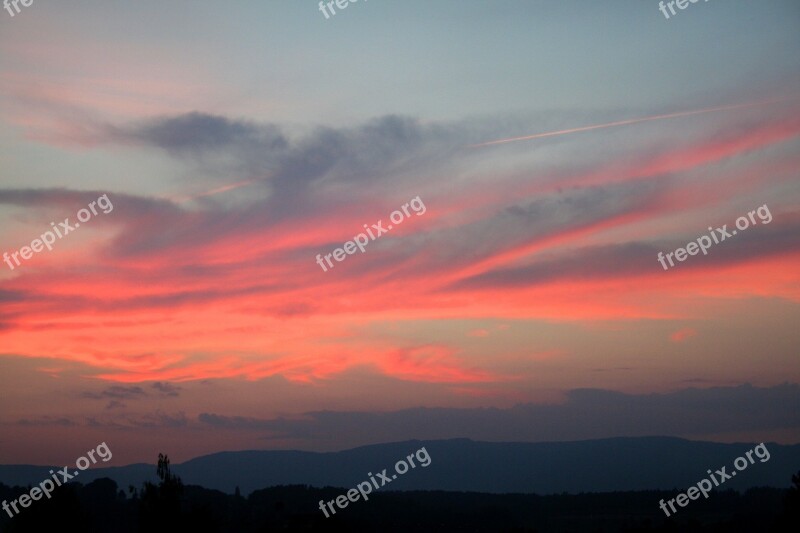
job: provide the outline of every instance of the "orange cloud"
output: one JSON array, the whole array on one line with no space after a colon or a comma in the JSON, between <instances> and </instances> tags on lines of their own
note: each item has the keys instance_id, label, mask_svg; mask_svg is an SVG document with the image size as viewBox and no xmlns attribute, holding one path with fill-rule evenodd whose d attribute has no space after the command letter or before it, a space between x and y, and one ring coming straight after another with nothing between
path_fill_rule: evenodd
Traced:
<instances>
[{"instance_id":1,"label":"orange cloud","mask_svg":"<svg viewBox=\"0 0 800 533\"><path fill-rule=\"evenodd\" d=\"M684 328L674 332L670 335L670 339L672 342L679 343L683 342L688 339L697 335L697 331L693 328Z\"/></svg>"}]
</instances>

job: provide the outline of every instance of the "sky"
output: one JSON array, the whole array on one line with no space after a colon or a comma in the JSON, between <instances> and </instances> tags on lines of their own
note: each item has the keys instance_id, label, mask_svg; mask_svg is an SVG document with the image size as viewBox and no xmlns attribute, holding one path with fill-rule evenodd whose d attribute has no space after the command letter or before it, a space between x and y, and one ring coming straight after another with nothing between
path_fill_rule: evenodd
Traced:
<instances>
[{"instance_id":1,"label":"sky","mask_svg":"<svg viewBox=\"0 0 800 533\"><path fill-rule=\"evenodd\" d=\"M395 440L465 437L493 441L533 441L659 435L725 442L800 442L800 185L800 5L794 0L697 2L667 19L654 0L358 1L326 17L312 0L208 1L36 1L13 16L0 10L0 254L0 397L0 464L61 464L105 441L114 452L114 465L151 461L162 451L178 462L222 450L269 449L333 450ZM687 256L675 251L693 241L709 244Z\"/></svg>"}]
</instances>

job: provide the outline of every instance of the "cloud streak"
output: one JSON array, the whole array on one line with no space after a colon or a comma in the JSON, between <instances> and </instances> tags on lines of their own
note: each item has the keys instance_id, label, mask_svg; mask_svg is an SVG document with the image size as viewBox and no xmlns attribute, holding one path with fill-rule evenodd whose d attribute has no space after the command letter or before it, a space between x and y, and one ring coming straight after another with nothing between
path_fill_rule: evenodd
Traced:
<instances>
[{"instance_id":1,"label":"cloud streak","mask_svg":"<svg viewBox=\"0 0 800 533\"><path fill-rule=\"evenodd\" d=\"M739 214L729 200L763 185L756 173L764 149L779 149L800 133L800 121L794 114L730 117L675 145L635 146L633 159L618 151L588 153L584 160L536 170L530 161L560 160L561 143L508 154L476 172L467 170L479 160L461 147L489 124L426 123L407 117L387 116L344 128L321 127L290 136L280 126L194 112L104 127L103 143L159 151L185 164L235 165L248 187L184 202L129 193L113 193L116 215L71 247L40 257L17 274L0 280L0 333L6 353L29 358L49 357L88 366L97 378L123 383L188 381L215 378L263 379L277 374L295 383L320 383L364 365L395 379L438 384L508 383L508 372L493 368L489 352L472 361L467 354L468 334L445 342L417 339L357 338L357 331L396 320L554 319L583 320L675 318L672 297L642 298L640 304L609 288L619 283L642 295L651 294L660 272L655 255L685 242L682 236L703 230L705 209L720 209L717 220ZM669 279L700 300L715 296L697 277L737 266L760 274L741 287L746 293L800 300L792 278L774 263L797 255L797 209L777 203L774 222L669 273ZM404 198L423 195L430 211L324 277L312 259L320 251L333 249L362 230L364 222L384 219ZM58 212L70 213L101 192L60 189L0 189L0 204L27 209L27 227L37 228ZM792 155L774 161L776 191L791 181ZM731 176L714 169L734 157L753 161ZM92 327L95 314L114 313L124 320L114 327ZM465 176L457 191L440 186L429 177L450 175ZM704 194L692 173L701 173L722 192L712 197ZM569 296L577 287L586 296L579 302ZM30 337L33 330L47 330L47 338ZM678 225L670 219L677 213L689 214ZM159 320L170 324L167 335L160 333ZM500 162L513 170L492 171ZM160 393L168 398L178 391L163 389Z\"/></svg>"}]
</instances>

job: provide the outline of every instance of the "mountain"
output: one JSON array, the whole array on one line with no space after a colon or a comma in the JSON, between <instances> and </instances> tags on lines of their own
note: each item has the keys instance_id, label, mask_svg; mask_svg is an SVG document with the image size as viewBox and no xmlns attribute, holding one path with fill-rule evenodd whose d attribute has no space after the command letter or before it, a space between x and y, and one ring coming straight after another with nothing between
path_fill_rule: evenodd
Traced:
<instances>
[{"instance_id":1,"label":"mountain","mask_svg":"<svg viewBox=\"0 0 800 533\"><path fill-rule=\"evenodd\" d=\"M351 488L368 479L370 473L380 482L377 474L385 469L389 479L395 472L395 463L424 447L431 459L427 468L418 464L386 485L382 490L432 490L546 494L643 490L684 490L724 466L727 473L735 472L734 460L754 448L755 444L726 444L692 441L669 437L636 437L568 442L531 443L506 443L478 442L466 439L399 442L366 446L344 451L323 453L296 451L245 451L216 453L173 465L173 470L185 483L233 493L237 485L244 494L270 486L297 484ZM754 454L754 462L719 487L741 490L756 486L788 488L793 473L800 471L800 445L782 445L767 443L770 459L764 463ZM121 467L91 468L74 480L84 483L103 477L113 478L124 490L130 485L138 487L146 480L155 481L155 465L135 464ZM36 484L49 476L47 466L10 465L0 467L0 482L10 485Z\"/></svg>"}]
</instances>

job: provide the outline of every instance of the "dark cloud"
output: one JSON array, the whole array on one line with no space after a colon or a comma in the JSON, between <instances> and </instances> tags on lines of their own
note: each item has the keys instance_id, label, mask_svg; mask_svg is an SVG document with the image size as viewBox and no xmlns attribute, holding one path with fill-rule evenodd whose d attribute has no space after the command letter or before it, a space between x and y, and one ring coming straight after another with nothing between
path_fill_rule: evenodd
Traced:
<instances>
[{"instance_id":1,"label":"dark cloud","mask_svg":"<svg viewBox=\"0 0 800 533\"><path fill-rule=\"evenodd\" d=\"M126 406L119 400L132 400L147 397L148 393L140 386L111 386L100 392L85 392L81 395L83 398L96 399L111 399L107 406L107 410ZM178 397L182 388L167 382L154 382L150 386L157 394L168 397Z\"/></svg>"},{"instance_id":2,"label":"dark cloud","mask_svg":"<svg viewBox=\"0 0 800 533\"><path fill-rule=\"evenodd\" d=\"M40 295L33 283L24 291L0 290L0 302L26 302L29 312L80 309L103 311L140 308L171 308L231 299L242 295L280 293L298 288L294 278L282 278L268 284L257 280L235 287L216 287L216 283L241 269L304 261L317 253L341 246L341 242L315 243L311 247L279 251L270 256L210 264L197 264L198 252L262 234L291 220L328 222L340 218L343 208L357 205L359 198L369 194L373 183L386 187L400 173L424 186L438 165L450 164L454 154L475 137L476 125L423 124L409 117L387 116L351 128L318 128L294 140L280 133L277 127L192 112L116 128L114 142L160 147L170 152L204 157L226 150L252 168L267 197L234 205L210 201L189 207L166 200L123 194L109 195L115 207L113 213L93 220L93 224L113 223L119 230L106 246L97 250L101 260L93 266L95 275L134 276L143 283L166 279L207 281L182 290L180 283L170 292L119 299L99 299L91 295ZM640 214L645 218L673 183L667 178L614 183L593 187L547 188L533 199L463 222L379 242L381 254L368 254L337 273L338 279L383 275L416 279L474 264L503 252L577 232L623 217ZM687 244L677 239L668 243L636 242L537 254L535 263L509 268L499 268L462 280L442 290L532 286L558 280L587 280L650 275L661 270L655 255ZM708 256L691 258L675 268L703 269L796 249L799 224L785 221L777 213L769 226L757 226L712 249ZM104 193L83 191L18 189L0 191L0 202L26 207L57 208L67 215ZM121 260L167 256L170 264L151 271L124 269ZM273 315L288 316L313 312L315 305L304 301L270 310ZM0 325L12 322L17 317L0 310ZM560 171L567 175L575 171L569 163Z\"/></svg>"},{"instance_id":3,"label":"dark cloud","mask_svg":"<svg viewBox=\"0 0 800 533\"><path fill-rule=\"evenodd\" d=\"M190 421L188 417L182 411L175 414L170 414L159 412L145 415L135 418L128 418L126 421L128 425L132 427L151 428L160 428L164 427L171 428L179 428L188 426Z\"/></svg>"},{"instance_id":4,"label":"dark cloud","mask_svg":"<svg viewBox=\"0 0 800 533\"><path fill-rule=\"evenodd\" d=\"M697 270L712 269L753 259L784 254L788 252L800 250L800 242L796 237L800 232L800 223L793 217L778 224L775 219L768 225L751 226L747 231L743 231L708 249L708 255L689 256L685 262L678 262L665 273L657 258L659 252L666 253L685 246L691 239L654 243L632 243L586 247L564 253L559 256L521 267L497 269L462 280L452 285L453 289L533 286L559 280L569 280L574 281L628 277L662 272L666 275L673 270ZM694 240L704 234L701 228Z\"/></svg>"},{"instance_id":5,"label":"dark cloud","mask_svg":"<svg viewBox=\"0 0 800 533\"><path fill-rule=\"evenodd\" d=\"M187 427L190 423L189 418L182 412L171 414L156 411L156 412L140 414L131 414L97 417L87 417L85 425L89 427L113 429L119 429L144 428L148 429L171 428L180 428Z\"/></svg>"},{"instance_id":6,"label":"dark cloud","mask_svg":"<svg viewBox=\"0 0 800 533\"><path fill-rule=\"evenodd\" d=\"M427 171L437 164L449 161L455 151L460 150L471 136L468 128L462 127L423 124L413 118L390 115L369 121L359 126L342 128L319 127L296 138L289 138L275 124L260 124L196 112L181 115L161 117L138 123L119 126L106 126L108 141L119 144L142 145L162 149L174 155L189 155L202 159L204 167L219 165L235 168L236 172L267 185L270 191L270 211L275 215L284 216L299 209L298 203L313 202L308 188L323 179L354 187L368 180L372 182L388 180L400 170L418 168L424 163ZM345 197L356 189L341 192Z\"/></svg>"},{"instance_id":7,"label":"dark cloud","mask_svg":"<svg viewBox=\"0 0 800 533\"><path fill-rule=\"evenodd\" d=\"M636 395L596 389L580 389L569 392L565 403L554 405L524 404L507 409L491 408L464 409L450 408L418 408L386 413L325 411L308 413L298 419L282 418L267 420L203 413L199 418L200 423L221 429L268 432L270 437L296 439L329 446L354 446L369 442L394 441L406 439L439 439L461 437L492 441L578 440L610 437L667 435L674 436L709 435L714 433L771 431L781 429L800 431L800 384L786 384L768 388L760 388L749 385L700 389L691 388L669 393Z\"/></svg>"},{"instance_id":8,"label":"dark cloud","mask_svg":"<svg viewBox=\"0 0 800 533\"><path fill-rule=\"evenodd\" d=\"M73 427L79 424L71 419L64 417L43 416L36 419L21 419L17 420L16 424L22 426L52 426Z\"/></svg>"},{"instance_id":9,"label":"dark cloud","mask_svg":"<svg viewBox=\"0 0 800 533\"><path fill-rule=\"evenodd\" d=\"M112 224L123 229L113 244L112 250L119 255L131 255L162 246L170 246L174 244L169 238L174 234L176 239L180 238L180 231L186 228L191 217L176 204L166 200L121 193L110 193L106 191L69 191L62 189L0 189L0 204L13 205L47 212L42 218L44 232L49 221L61 221L68 217L74 224L77 211L106 193L114 209L107 214L102 212L91 220L92 227L99 227L105 224Z\"/></svg>"},{"instance_id":10,"label":"dark cloud","mask_svg":"<svg viewBox=\"0 0 800 533\"><path fill-rule=\"evenodd\" d=\"M385 270L394 273L397 265L410 256L415 258L413 266L405 269L403 273L409 276L428 276L435 272L452 270L491 258L496 254L526 246L562 235L589 229L594 226L620 217L646 213L652 203L658 200L665 190L665 184L656 182L614 183L604 187L576 187L540 194L533 201L520 202L472 221L443 229L430 231L404 239L401 247L383 250L381 256L349 266L346 272L339 272L339 276L356 278ZM479 285L470 278L461 282L468 286Z\"/></svg>"},{"instance_id":11,"label":"dark cloud","mask_svg":"<svg viewBox=\"0 0 800 533\"><path fill-rule=\"evenodd\" d=\"M152 384L152 388L159 392L162 396L178 397L182 388L167 382L156 382Z\"/></svg>"},{"instance_id":12,"label":"dark cloud","mask_svg":"<svg viewBox=\"0 0 800 533\"><path fill-rule=\"evenodd\" d=\"M120 142L137 142L158 147L176 154L223 150L232 146L248 145L268 149L279 149L287 147L287 141L275 126L257 124L196 112L176 116L150 120L134 126L110 127L111 138Z\"/></svg>"},{"instance_id":13,"label":"dark cloud","mask_svg":"<svg viewBox=\"0 0 800 533\"><path fill-rule=\"evenodd\" d=\"M100 392L84 392L81 397L92 399L109 399L109 398L117 400L130 399L136 399L146 396L145 390L138 386L112 386Z\"/></svg>"},{"instance_id":14,"label":"dark cloud","mask_svg":"<svg viewBox=\"0 0 800 533\"><path fill-rule=\"evenodd\" d=\"M233 417L217 415L208 413L201 413L198 417L198 421L202 424L216 428L224 429L245 430L260 430L271 429L273 421L244 417L233 416Z\"/></svg>"},{"instance_id":15,"label":"dark cloud","mask_svg":"<svg viewBox=\"0 0 800 533\"><path fill-rule=\"evenodd\" d=\"M250 433L270 441L276 440L319 449L332 449L359 446L370 443L422 439L468 438L487 441L564 441L618 437L665 436L708 438L712 435L752 435L753 440L764 434L771 435L777 431L797 435L800 431L800 384L785 384L766 388L743 385L733 387L689 388L662 394L630 394L598 389L578 389L568 392L563 404L523 404L508 408L414 408L391 412L346 412L322 411L305 413L299 416L268 419L205 412L192 419L182 412L172 413L115 414L87 418L83 426L111 429L131 429L186 428ZM80 426L68 417L47 416L36 419L20 419L15 424L23 426Z\"/></svg>"},{"instance_id":16,"label":"dark cloud","mask_svg":"<svg viewBox=\"0 0 800 533\"><path fill-rule=\"evenodd\" d=\"M36 205L55 206L82 202L85 200L96 200L99 194L94 196L90 193L74 191L62 188L51 188L49 189L0 189L0 204L6 204L24 206Z\"/></svg>"}]
</instances>

